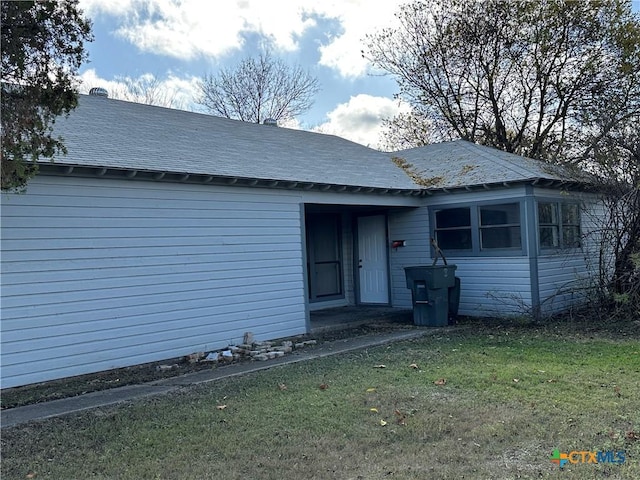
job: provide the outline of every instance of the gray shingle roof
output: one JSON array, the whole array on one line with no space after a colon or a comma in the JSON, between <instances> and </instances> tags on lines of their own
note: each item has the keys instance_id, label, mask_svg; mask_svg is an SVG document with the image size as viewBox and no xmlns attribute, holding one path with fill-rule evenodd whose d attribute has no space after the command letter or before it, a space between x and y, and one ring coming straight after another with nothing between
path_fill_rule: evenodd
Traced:
<instances>
[{"instance_id":1,"label":"gray shingle roof","mask_svg":"<svg viewBox=\"0 0 640 480\"><path fill-rule=\"evenodd\" d=\"M499 150L494 148L475 144L464 140L455 140L397 152L392 155L403 160L414 173L434 188L456 188L460 187L529 181L539 179L572 182L583 182L588 180L586 176L577 174L564 168Z\"/></svg>"},{"instance_id":2,"label":"gray shingle roof","mask_svg":"<svg viewBox=\"0 0 640 480\"><path fill-rule=\"evenodd\" d=\"M383 153L336 136L250 123L207 115L81 94L78 108L67 118L58 118L53 131L64 138L69 153L55 158L55 164L144 171L182 173L265 180L276 180L390 189L413 190L427 187L437 189L546 179L556 181L581 181L566 170L551 167L541 162L461 140L430 145L394 153Z\"/></svg>"},{"instance_id":3,"label":"gray shingle roof","mask_svg":"<svg viewBox=\"0 0 640 480\"><path fill-rule=\"evenodd\" d=\"M81 95L78 108L67 118L57 119L54 132L63 135L69 154L54 159L56 164L135 169L262 179L285 180L396 189L416 189L415 185L408 176L391 162L388 155L339 137L279 127L249 123L201 114L92 96Z\"/></svg>"}]
</instances>

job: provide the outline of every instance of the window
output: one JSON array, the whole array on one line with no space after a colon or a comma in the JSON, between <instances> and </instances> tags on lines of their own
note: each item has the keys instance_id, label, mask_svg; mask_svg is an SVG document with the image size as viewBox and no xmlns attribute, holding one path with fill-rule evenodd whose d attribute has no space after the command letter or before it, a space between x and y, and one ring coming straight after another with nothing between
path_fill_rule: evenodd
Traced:
<instances>
[{"instance_id":1,"label":"window","mask_svg":"<svg viewBox=\"0 0 640 480\"><path fill-rule=\"evenodd\" d=\"M470 208L453 208L436 211L435 215L436 219L435 237L440 248L450 250L471 250L472 246L471 231L471 212Z\"/></svg>"},{"instance_id":2,"label":"window","mask_svg":"<svg viewBox=\"0 0 640 480\"><path fill-rule=\"evenodd\" d=\"M538 202L538 219L540 248L575 248L580 247L581 243L580 222L580 212L579 205L574 203L546 202Z\"/></svg>"},{"instance_id":3,"label":"window","mask_svg":"<svg viewBox=\"0 0 640 480\"><path fill-rule=\"evenodd\" d=\"M482 250L489 249L521 248L520 206L516 202L511 204L493 205L480 207L480 241Z\"/></svg>"},{"instance_id":4,"label":"window","mask_svg":"<svg viewBox=\"0 0 640 480\"><path fill-rule=\"evenodd\" d=\"M439 246L443 251L455 254L470 253L478 256L483 253L490 254L495 251L513 250L517 253L522 253L521 224L521 202L512 203L479 205L475 206L435 209L432 218L434 225L434 234Z\"/></svg>"}]
</instances>

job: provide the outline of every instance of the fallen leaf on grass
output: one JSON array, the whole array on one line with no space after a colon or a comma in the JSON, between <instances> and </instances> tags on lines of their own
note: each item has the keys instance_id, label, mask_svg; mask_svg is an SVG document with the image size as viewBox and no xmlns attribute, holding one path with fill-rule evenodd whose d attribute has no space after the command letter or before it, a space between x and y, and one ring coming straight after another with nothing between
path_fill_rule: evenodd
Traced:
<instances>
[{"instance_id":1,"label":"fallen leaf on grass","mask_svg":"<svg viewBox=\"0 0 640 480\"><path fill-rule=\"evenodd\" d=\"M514 378L513 381L514 383L518 383L520 380L518 378Z\"/></svg>"},{"instance_id":2,"label":"fallen leaf on grass","mask_svg":"<svg viewBox=\"0 0 640 480\"><path fill-rule=\"evenodd\" d=\"M219 410L223 410L227 408L227 407L226 403L225 405L218 405L216 408Z\"/></svg>"},{"instance_id":3,"label":"fallen leaf on grass","mask_svg":"<svg viewBox=\"0 0 640 480\"><path fill-rule=\"evenodd\" d=\"M386 365L382 364L378 364L380 365L375 365L374 368L382 368L380 369L386 368Z\"/></svg>"},{"instance_id":4,"label":"fallen leaf on grass","mask_svg":"<svg viewBox=\"0 0 640 480\"><path fill-rule=\"evenodd\" d=\"M442 386L446 384L446 380L445 378L441 378L435 381L434 382L435 385Z\"/></svg>"},{"instance_id":5,"label":"fallen leaf on grass","mask_svg":"<svg viewBox=\"0 0 640 480\"><path fill-rule=\"evenodd\" d=\"M280 384L279 385L279 389L283 391L288 389L287 388L286 384L282 383Z\"/></svg>"},{"instance_id":6,"label":"fallen leaf on grass","mask_svg":"<svg viewBox=\"0 0 640 480\"><path fill-rule=\"evenodd\" d=\"M375 392L376 390L376 388L369 388L365 391L368 393Z\"/></svg>"},{"instance_id":7,"label":"fallen leaf on grass","mask_svg":"<svg viewBox=\"0 0 640 480\"><path fill-rule=\"evenodd\" d=\"M319 388L322 390L326 390L329 386L328 384L324 383L323 383L319 385Z\"/></svg>"},{"instance_id":8,"label":"fallen leaf on grass","mask_svg":"<svg viewBox=\"0 0 640 480\"><path fill-rule=\"evenodd\" d=\"M374 407L373 407L369 409L371 410L370 411L374 413L378 413L378 409Z\"/></svg>"},{"instance_id":9,"label":"fallen leaf on grass","mask_svg":"<svg viewBox=\"0 0 640 480\"><path fill-rule=\"evenodd\" d=\"M394 413L395 413L398 418L397 417L396 423L399 425L406 425L405 421L406 417L403 413L396 409Z\"/></svg>"},{"instance_id":10,"label":"fallen leaf on grass","mask_svg":"<svg viewBox=\"0 0 640 480\"><path fill-rule=\"evenodd\" d=\"M640 441L640 433L639 433L632 430L626 433L626 439L630 441Z\"/></svg>"},{"instance_id":11,"label":"fallen leaf on grass","mask_svg":"<svg viewBox=\"0 0 640 480\"><path fill-rule=\"evenodd\" d=\"M380 421L380 425L382 426L386 426L387 424L387 422L385 420L381 419Z\"/></svg>"},{"instance_id":12,"label":"fallen leaf on grass","mask_svg":"<svg viewBox=\"0 0 640 480\"><path fill-rule=\"evenodd\" d=\"M413 369L417 369L420 367L415 363L413 363L408 366Z\"/></svg>"},{"instance_id":13,"label":"fallen leaf on grass","mask_svg":"<svg viewBox=\"0 0 640 480\"><path fill-rule=\"evenodd\" d=\"M549 383L554 383L558 381L555 379L550 379L546 381Z\"/></svg>"},{"instance_id":14,"label":"fallen leaf on grass","mask_svg":"<svg viewBox=\"0 0 640 480\"><path fill-rule=\"evenodd\" d=\"M36 477L36 473L33 472L29 472L26 476L27 479L31 479Z\"/></svg>"}]
</instances>

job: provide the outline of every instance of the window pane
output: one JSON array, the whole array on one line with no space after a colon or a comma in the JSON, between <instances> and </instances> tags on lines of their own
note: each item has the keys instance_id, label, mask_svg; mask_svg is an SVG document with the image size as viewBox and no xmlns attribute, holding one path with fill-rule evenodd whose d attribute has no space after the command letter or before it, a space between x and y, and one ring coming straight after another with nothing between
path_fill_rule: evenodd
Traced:
<instances>
[{"instance_id":1,"label":"window pane","mask_svg":"<svg viewBox=\"0 0 640 480\"><path fill-rule=\"evenodd\" d=\"M511 226L509 227L503 227L487 228L481 229L481 240L483 249L512 248L521 248L521 243L520 226Z\"/></svg>"},{"instance_id":2,"label":"window pane","mask_svg":"<svg viewBox=\"0 0 640 480\"><path fill-rule=\"evenodd\" d=\"M538 215L540 224L558 224L557 205L553 203L538 203Z\"/></svg>"},{"instance_id":3,"label":"window pane","mask_svg":"<svg viewBox=\"0 0 640 480\"><path fill-rule=\"evenodd\" d=\"M563 233L563 246L569 248L580 247L581 242L580 235L580 230L579 226L564 226L562 231Z\"/></svg>"},{"instance_id":4,"label":"window pane","mask_svg":"<svg viewBox=\"0 0 640 480\"><path fill-rule=\"evenodd\" d=\"M577 204L562 204L561 208L562 212L562 221L563 225L579 225L580 221L579 220L579 209Z\"/></svg>"},{"instance_id":5,"label":"window pane","mask_svg":"<svg viewBox=\"0 0 640 480\"><path fill-rule=\"evenodd\" d=\"M445 230L436 232L436 237L439 247L443 250L471 250L472 246L471 239L471 228L467 229Z\"/></svg>"},{"instance_id":6,"label":"window pane","mask_svg":"<svg viewBox=\"0 0 640 480\"><path fill-rule=\"evenodd\" d=\"M513 204L495 205L480 207L480 214L481 226L501 225L512 224L520 225L520 217L519 204Z\"/></svg>"},{"instance_id":7,"label":"window pane","mask_svg":"<svg viewBox=\"0 0 640 480\"><path fill-rule=\"evenodd\" d=\"M558 247L559 243L558 226L542 226L539 228L540 236L540 247L545 248Z\"/></svg>"},{"instance_id":8,"label":"window pane","mask_svg":"<svg viewBox=\"0 0 640 480\"><path fill-rule=\"evenodd\" d=\"M471 226L470 208L455 208L442 210L436 212L436 229Z\"/></svg>"}]
</instances>

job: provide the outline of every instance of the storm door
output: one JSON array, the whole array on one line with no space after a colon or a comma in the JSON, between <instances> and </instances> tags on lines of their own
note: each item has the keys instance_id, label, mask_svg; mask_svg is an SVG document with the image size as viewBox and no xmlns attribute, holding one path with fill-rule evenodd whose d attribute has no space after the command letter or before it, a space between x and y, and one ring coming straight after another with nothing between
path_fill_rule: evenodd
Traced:
<instances>
[{"instance_id":1,"label":"storm door","mask_svg":"<svg viewBox=\"0 0 640 480\"><path fill-rule=\"evenodd\" d=\"M342 250L341 239L340 216L336 214L308 214L306 220L307 265L309 292L309 298L311 302L344 298L343 283Z\"/></svg>"}]
</instances>

